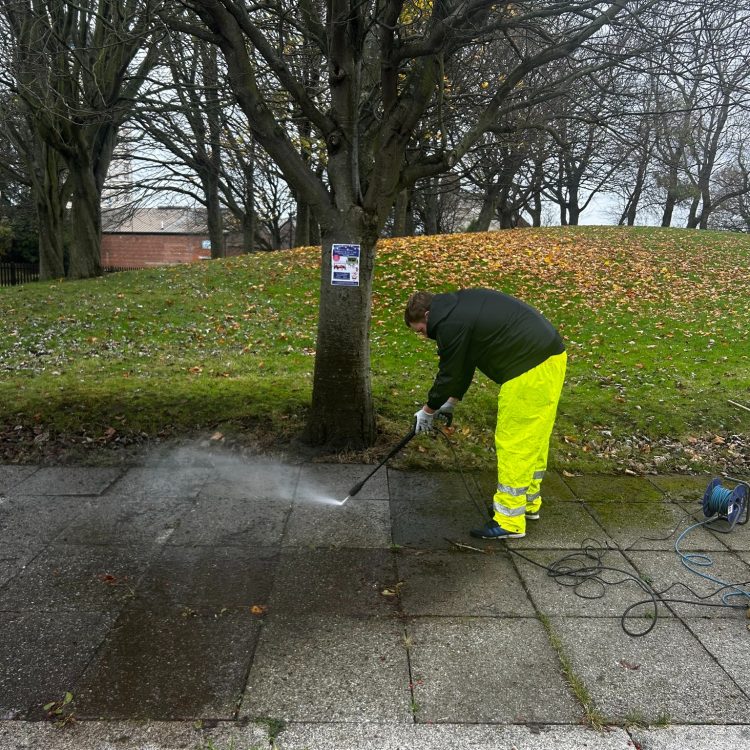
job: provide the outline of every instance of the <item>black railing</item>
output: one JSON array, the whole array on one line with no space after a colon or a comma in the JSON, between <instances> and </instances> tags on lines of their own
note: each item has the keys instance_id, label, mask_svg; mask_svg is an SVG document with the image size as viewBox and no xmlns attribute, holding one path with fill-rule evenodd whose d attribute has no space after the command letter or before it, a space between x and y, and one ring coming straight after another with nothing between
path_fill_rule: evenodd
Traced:
<instances>
[{"instance_id":1,"label":"black railing","mask_svg":"<svg viewBox=\"0 0 750 750\"><path fill-rule=\"evenodd\" d=\"M25 263L0 263L0 286L12 286L39 280L39 270L37 264Z\"/></svg>"}]
</instances>

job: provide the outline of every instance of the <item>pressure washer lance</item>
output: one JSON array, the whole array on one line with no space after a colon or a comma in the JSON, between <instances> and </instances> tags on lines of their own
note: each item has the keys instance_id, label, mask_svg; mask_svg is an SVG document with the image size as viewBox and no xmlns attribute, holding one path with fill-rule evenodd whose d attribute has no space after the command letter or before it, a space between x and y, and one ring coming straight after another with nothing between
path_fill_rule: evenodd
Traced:
<instances>
[{"instance_id":1,"label":"pressure washer lance","mask_svg":"<svg viewBox=\"0 0 750 750\"><path fill-rule=\"evenodd\" d=\"M358 494L368 480L389 460L407 445L416 434L415 428L416 424L416 419L410 430L404 437L388 454L373 471L372 471L360 482L351 488L347 497L338 504L343 505L352 497ZM446 427L452 423L452 414L439 412L434 416L445 422Z\"/></svg>"}]
</instances>

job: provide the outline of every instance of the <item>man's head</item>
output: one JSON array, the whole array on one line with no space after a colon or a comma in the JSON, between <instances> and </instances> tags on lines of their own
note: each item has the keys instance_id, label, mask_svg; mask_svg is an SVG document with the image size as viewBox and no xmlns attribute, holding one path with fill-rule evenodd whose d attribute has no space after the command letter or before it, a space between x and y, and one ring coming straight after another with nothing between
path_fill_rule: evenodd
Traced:
<instances>
[{"instance_id":1,"label":"man's head","mask_svg":"<svg viewBox=\"0 0 750 750\"><path fill-rule=\"evenodd\" d=\"M433 297L432 293L421 291L417 291L410 296L406 306L404 316L406 325L413 330L424 335L427 333L427 323L429 315L429 310Z\"/></svg>"}]
</instances>

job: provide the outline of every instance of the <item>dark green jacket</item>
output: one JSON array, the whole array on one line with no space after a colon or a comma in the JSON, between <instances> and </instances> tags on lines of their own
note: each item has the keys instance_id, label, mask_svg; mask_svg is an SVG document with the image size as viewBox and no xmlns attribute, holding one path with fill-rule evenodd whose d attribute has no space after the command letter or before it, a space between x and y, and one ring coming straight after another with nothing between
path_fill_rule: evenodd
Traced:
<instances>
[{"instance_id":1,"label":"dark green jacket","mask_svg":"<svg viewBox=\"0 0 750 750\"><path fill-rule=\"evenodd\" d=\"M432 300L427 321L427 336L438 342L439 370L428 396L427 405L436 410L450 397L462 398L471 383L476 368L497 383L501 384L535 367L551 356L564 352L563 341L554 327L541 313L529 305L507 294L487 289L465 289L454 293L436 294Z\"/></svg>"}]
</instances>

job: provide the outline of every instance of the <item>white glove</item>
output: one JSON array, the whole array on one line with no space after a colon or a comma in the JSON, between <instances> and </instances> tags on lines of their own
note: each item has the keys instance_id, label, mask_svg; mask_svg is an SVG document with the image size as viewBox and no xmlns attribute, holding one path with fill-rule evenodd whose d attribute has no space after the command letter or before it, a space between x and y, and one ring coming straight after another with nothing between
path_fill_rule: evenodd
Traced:
<instances>
[{"instance_id":1,"label":"white glove","mask_svg":"<svg viewBox=\"0 0 750 750\"><path fill-rule=\"evenodd\" d=\"M449 400L441 406L437 413L443 415L446 426L451 426L453 418L455 403Z\"/></svg>"},{"instance_id":2,"label":"white glove","mask_svg":"<svg viewBox=\"0 0 750 750\"><path fill-rule=\"evenodd\" d=\"M428 413L423 408L414 414L416 419L415 432L417 434L429 432L433 429L433 424L434 414Z\"/></svg>"}]
</instances>

